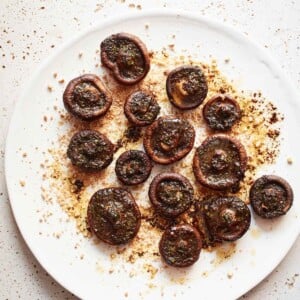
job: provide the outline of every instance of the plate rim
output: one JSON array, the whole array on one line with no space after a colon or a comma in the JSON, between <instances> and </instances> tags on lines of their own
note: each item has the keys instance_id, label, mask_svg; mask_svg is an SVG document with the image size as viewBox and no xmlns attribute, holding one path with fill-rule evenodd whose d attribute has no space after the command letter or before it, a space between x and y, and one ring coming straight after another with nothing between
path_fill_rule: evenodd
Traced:
<instances>
[{"instance_id":1,"label":"plate rim","mask_svg":"<svg viewBox=\"0 0 300 300\"><path fill-rule=\"evenodd\" d=\"M106 27L124 21L153 17L168 17L188 19L193 21L206 23L210 27L220 29L231 37L239 40L252 46L260 55L264 57L265 61L269 68L275 71L275 73L279 73L285 84L292 93L299 96L299 93L294 84L280 66L277 60L275 60L271 53L254 40L234 27L228 24L200 14L187 11L183 12L176 9L162 8L164 9L146 9L141 12L127 12L119 16L115 15L104 20L97 22L72 38L68 39L64 42L47 57L39 63L32 74L26 82L21 88L21 92L17 100L14 105L7 132L5 145L4 168L4 174L11 211L18 229L25 243L30 250L32 254L46 272L64 288L77 297L80 298L85 295L80 295L78 289L69 288L67 283L60 279L51 268L45 266L44 260L40 256L34 245L30 244L30 240L28 232L24 230L21 225L21 221L16 212L16 201L12 201L14 193L13 181L9 179L9 173L10 157L13 156L9 152L12 137L13 125L15 122L16 116L20 106L24 102L25 96L40 72L58 55L88 34L98 30L101 26ZM253 284L235 294L236 299L251 290L260 283L281 263L293 246L300 233L300 225L298 231L283 252L281 259L272 265L272 268L264 271L253 281ZM290 99L295 107L300 111L300 102Z\"/></svg>"}]
</instances>

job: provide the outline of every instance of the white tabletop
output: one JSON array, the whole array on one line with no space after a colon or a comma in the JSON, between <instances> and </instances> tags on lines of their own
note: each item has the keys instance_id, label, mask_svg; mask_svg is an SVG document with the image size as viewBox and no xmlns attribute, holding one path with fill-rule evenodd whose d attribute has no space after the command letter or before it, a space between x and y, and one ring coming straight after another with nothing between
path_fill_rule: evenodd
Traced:
<instances>
[{"instance_id":1,"label":"white tabletop","mask_svg":"<svg viewBox=\"0 0 300 300\"><path fill-rule=\"evenodd\" d=\"M74 36L98 22L113 15L124 13L129 11L138 13L150 8L175 9L196 12L233 26L267 48L272 56L280 62L283 70L297 87L300 81L300 61L296 55L300 55L300 1L284 0L225 0L221 1L213 0L185 0L156 0L146 1L114 0L91 1L69 0L60 1L0 0L0 7L0 121L0 149L1 153L0 166L0 299L77 299L58 284L42 269L27 247L15 224L9 204L5 184L3 162L5 139L12 111L25 83L29 80L30 76L37 66L42 61L56 48ZM300 239L299 237L292 249L278 267L264 281L242 298L248 299L300 299Z\"/></svg>"}]
</instances>

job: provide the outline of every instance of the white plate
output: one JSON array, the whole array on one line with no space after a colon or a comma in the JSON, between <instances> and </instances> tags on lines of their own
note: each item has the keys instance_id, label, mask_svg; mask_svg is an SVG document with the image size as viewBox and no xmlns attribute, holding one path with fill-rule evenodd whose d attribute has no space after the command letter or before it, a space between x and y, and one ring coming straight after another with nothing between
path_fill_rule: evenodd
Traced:
<instances>
[{"instance_id":1,"label":"white plate","mask_svg":"<svg viewBox=\"0 0 300 300\"><path fill-rule=\"evenodd\" d=\"M223 25L194 15L159 12L145 12L138 15L124 16L102 23L68 43L60 49L39 68L16 106L11 122L7 139L5 163L6 179L12 208L16 221L25 240L33 253L45 269L62 285L80 298L89 299L98 299L103 295L110 295L110 299L121 299L128 293L128 299L157 299L161 297L167 299L193 299L197 296L203 299L226 299L237 298L260 282L283 258L294 242L299 232L299 186L297 182L299 169L300 130L298 97L295 90L264 50L255 45L242 35ZM145 271L130 277L134 265L118 260L114 273L108 274L111 262L99 246L76 234L75 223L60 221L66 217L57 204L47 204L41 199L40 187L42 182L40 164L44 159L43 151L52 146L51 141L56 141L58 133L57 118L41 127L43 116L51 111L54 104L62 108L61 93L62 89L57 83L52 94L47 91L47 85L54 84L53 73L57 72L65 78L71 79L86 70L95 73L99 71L95 66L95 49L99 47L99 42L112 33L121 31L130 32L140 37L147 45L149 49L159 49L169 43L174 43L171 35L176 34L176 50L185 48L205 62L213 57L220 61L230 56L232 68L223 69L227 76L237 82L240 89L261 90L266 97L273 100L285 117L283 125L281 151L277 164L266 169L270 173L276 173L287 179L294 188L295 196L294 205L286 216L278 220L266 223L253 219L252 228L260 228L260 234L248 234L237 243L236 252L231 258L215 266L209 264L213 254L203 251L199 262L193 267L186 270L160 270L153 279ZM43 223L38 222L42 215L49 210L55 213ZM59 239L53 237L53 232L64 232ZM293 165L287 165L286 157L293 157ZM78 59L78 52L83 52L83 59ZM145 23L150 24L149 30L145 30ZM138 264L153 262L140 260ZM23 157L23 152L27 152L27 157ZM25 186L19 184L24 179Z\"/></svg>"}]
</instances>

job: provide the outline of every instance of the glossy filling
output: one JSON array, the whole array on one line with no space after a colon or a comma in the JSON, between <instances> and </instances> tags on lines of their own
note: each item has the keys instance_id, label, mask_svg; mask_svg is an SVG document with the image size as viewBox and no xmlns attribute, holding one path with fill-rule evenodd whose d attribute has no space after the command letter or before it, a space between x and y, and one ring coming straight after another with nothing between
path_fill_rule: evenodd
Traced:
<instances>
[{"instance_id":1,"label":"glossy filling","mask_svg":"<svg viewBox=\"0 0 300 300\"><path fill-rule=\"evenodd\" d=\"M129 109L134 118L146 124L151 124L156 118L160 110L160 108L156 101L151 96L146 94L142 92L136 92L136 93L132 95L129 101Z\"/></svg>"},{"instance_id":2,"label":"glossy filling","mask_svg":"<svg viewBox=\"0 0 300 300\"><path fill-rule=\"evenodd\" d=\"M113 145L109 141L109 140L97 132L91 131L81 131L73 136L69 145L67 152L68 157L71 159L72 164L85 170L100 170L104 168L109 165L112 160L113 156Z\"/></svg>"},{"instance_id":3,"label":"glossy filling","mask_svg":"<svg viewBox=\"0 0 300 300\"><path fill-rule=\"evenodd\" d=\"M216 138L211 140L203 146L200 146L197 150L196 155L198 155L198 159L200 164L200 168L202 173L203 179L207 185L217 186L221 187L231 186L239 182L243 178L244 172L238 147L230 140Z\"/></svg>"},{"instance_id":4,"label":"glossy filling","mask_svg":"<svg viewBox=\"0 0 300 300\"><path fill-rule=\"evenodd\" d=\"M222 197L220 198L213 198L207 203L209 204L203 206L203 210L207 227L214 240L225 241L233 241L241 237L248 229L250 225L250 211L247 206L243 201L236 197Z\"/></svg>"},{"instance_id":5,"label":"glossy filling","mask_svg":"<svg viewBox=\"0 0 300 300\"><path fill-rule=\"evenodd\" d=\"M204 116L206 121L211 129L223 131L228 130L235 124L240 117L240 110L237 103L235 103L233 99L226 97L223 100L223 97L218 97L212 101L207 103L204 108Z\"/></svg>"},{"instance_id":6,"label":"glossy filling","mask_svg":"<svg viewBox=\"0 0 300 300\"><path fill-rule=\"evenodd\" d=\"M206 80L201 70L193 68L178 68L178 71L175 70L174 73L171 73L168 78L167 85L169 96L174 104L180 108L192 108L201 104L205 98L208 90Z\"/></svg>"},{"instance_id":7,"label":"glossy filling","mask_svg":"<svg viewBox=\"0 0 300 300\"><path fill-rule=\"evenodd\" d=\"M91 229L97 237L105 242L116 245L126 243L132 239L136 234L140 225L140 213L131 194L125 190L120 188L108 188L106 189L100 190L93 195L88 207L88 222Z\"/></svg>"},{"instance_id":8,"label":"glossy filling","mask_svg":"<svg viewBox=\"0 0 300 300\"><path fill-rule=\"evenodd\" d=\"M161 240L160 245L160 252L168 265L179 267L183 267L190 266L198 260L201 249L201 240L199 235L196 230L192 226L186 225L180 225L178 226L174 226L166 230Z\"/></svg>"},{"instance_id":9,"label":"glossy filling","mask_svg":"<svg viewBox=\"0 0 300 300\"><path fill-rule=\"evenodd\" d=\"M104 40L102 44L102 48L106 53L109 60L117 65L120 73L122 77L129 78L135 78L140 76L144 73L145 69L145 65L144 56L142 52L133 41L128 40L130 39L118 38L109 38Z\"/></svg>"}]
</instances>

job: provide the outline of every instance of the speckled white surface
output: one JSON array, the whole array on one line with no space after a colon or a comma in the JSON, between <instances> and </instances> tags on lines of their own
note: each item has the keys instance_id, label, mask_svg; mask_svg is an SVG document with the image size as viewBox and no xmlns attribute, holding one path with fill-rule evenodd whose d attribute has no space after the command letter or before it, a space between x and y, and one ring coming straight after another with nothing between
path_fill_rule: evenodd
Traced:
<instances>
[{"instance_id":1,"label":"speckled white surface","mask_svg":"<svg viewBox=\"0 0 300 300\"><path fill-rule=\"evenodd\" d=\"M28 1L1 0L0 5L0 108L1 121L0 132L1 136L0 143L1 150L0 175L0 299L75 299L72 295L57 284L39 265L28 249L18 231L13 219L6 193L3 171L3 155L6 133L13 108L22 90L23 85L37 66L51 51L79 32L88 28L95 23L110 16L129 11L138 13L149 8L176 8L192 11L232 25L269 49L271 55L279 61L283 70L297 86L300 79L300 62L297 58L300 53L300 2L287 0L274 1L260 0L247 1L243 0L203 1L192 0L188 1L173 0L167 1L154 0L150 1L114 1L110 0L102 1L81 1L77 0L53 1ZM244 297L250 299L300 299L300 280L298 275L300 262L300 238L284 260L269 277Z\"/></svg>"}]
</instances>

